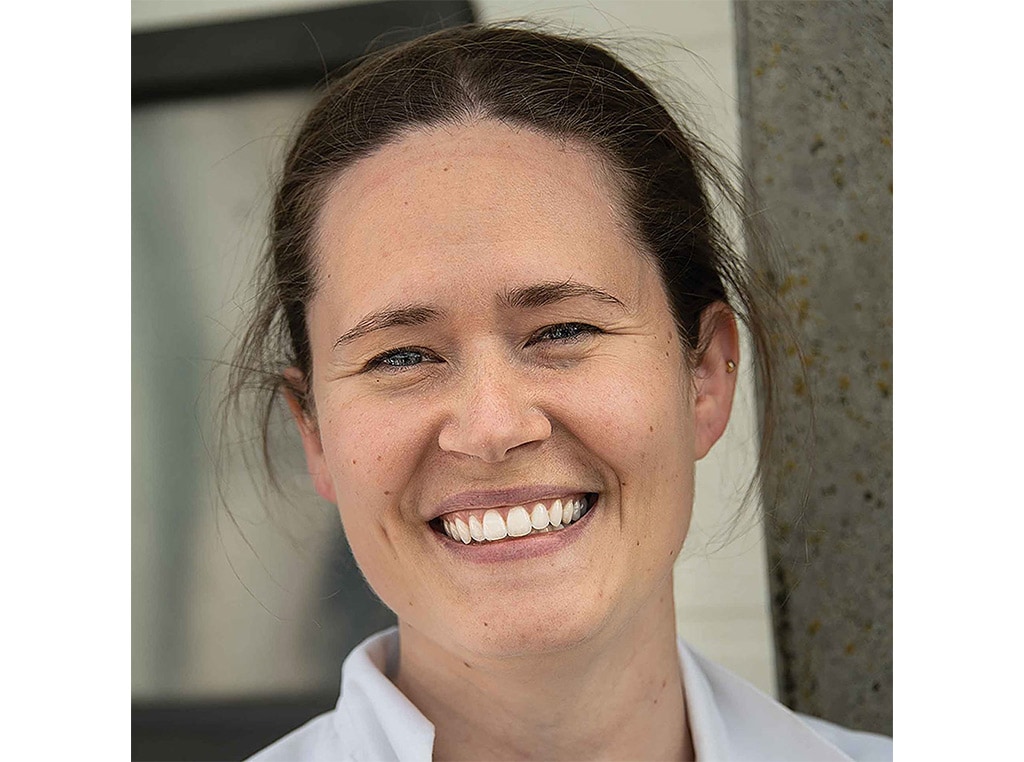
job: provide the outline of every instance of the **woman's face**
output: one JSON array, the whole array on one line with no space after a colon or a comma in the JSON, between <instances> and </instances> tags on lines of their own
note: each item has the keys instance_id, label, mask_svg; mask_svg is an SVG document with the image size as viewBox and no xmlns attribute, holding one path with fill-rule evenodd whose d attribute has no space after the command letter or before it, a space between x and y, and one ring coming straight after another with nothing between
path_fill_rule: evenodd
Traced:
<instances>
[{"instance_id":1,"label":"woman's face","mask_svg":"<svg viewBox=\"0 0 1024 762\"><path fill-rule=\"evenodd\" d=\"M666 583L691 521L694 460L704 454L725 425L712 383L702 392L703 371L688 368L657 271L632 243L619 213L616 189L595 157L575 145L494 122L418 131L354 165L336 181L324 205L317 242L318 290L309 308L315 426L301 425L309 464L320 494L338 505L348 540L367 581L402 622L451 652L497 655L557 650L623 627ZM583 500L580 519L567 525L570 507Z\"/></svg>"}]
</instances>

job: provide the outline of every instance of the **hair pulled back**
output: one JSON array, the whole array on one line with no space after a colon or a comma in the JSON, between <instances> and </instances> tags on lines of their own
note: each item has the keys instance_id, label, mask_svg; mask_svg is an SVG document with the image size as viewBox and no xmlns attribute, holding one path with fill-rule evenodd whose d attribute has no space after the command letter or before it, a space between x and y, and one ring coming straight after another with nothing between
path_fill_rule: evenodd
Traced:
<instances>
[{"instance_id":1,"label":"hair pulled back","mask_svg":"<svg viewBox=\"0 0 1024 762\"><path fill-rule=\"evenodd\" d=\"M677 122L653 90L613 55L592 42L520 28L470 25L442 31L363 58L329 86L302 125L286 158L273 207L269 242L258 275L255 309L232 364L229 398L238 410L244 392L255 391L265 463L273 480L268 444L269 427L277 396L287 387L312 415L311 399L285 379L284 371L293 366L309 379L312 363L306 315L317 285L314 245L318 216L331 182L347 167L415 129L488 118L590 146L604 160L621 186L626 216L641 247L659 266L685 349L696 359L701 354L700 315L711 303L725 302L746 326L752 342L763 411L761 463L770 438L774 403L768 291L762 291L725 233L712 202L738 202L738 195L712 162L710 148Z\"/></svg>"}]
</instances>

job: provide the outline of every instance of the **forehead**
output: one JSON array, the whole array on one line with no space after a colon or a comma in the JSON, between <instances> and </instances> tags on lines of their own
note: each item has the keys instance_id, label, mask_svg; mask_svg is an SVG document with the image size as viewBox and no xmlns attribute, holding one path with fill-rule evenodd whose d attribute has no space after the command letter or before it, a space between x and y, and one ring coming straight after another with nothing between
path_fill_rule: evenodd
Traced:
<instances>
[{"instance_id":1,"label":"forehead","mask_svg":"<svg viewBox=\"0 0 1024 762\"><path fill-rule=\"evenodd\" d=\"M419 289L465 288L466 283L513 281L518 277L550 280L583 279L612 283L635 279L651 266L638 252L625 224L617 186L603 163L584 146L491 121L416 131L351 166L333 183L321 212L316 243L320 289L343 293L354 311L374 300L408 298L411 276Z\"/></svg>"}]
</instances>

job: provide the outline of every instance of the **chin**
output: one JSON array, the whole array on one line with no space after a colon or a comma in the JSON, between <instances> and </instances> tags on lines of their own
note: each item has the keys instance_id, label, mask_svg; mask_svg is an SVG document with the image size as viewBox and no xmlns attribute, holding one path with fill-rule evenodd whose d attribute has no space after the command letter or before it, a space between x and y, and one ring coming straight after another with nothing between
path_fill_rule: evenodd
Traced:
<instances>
[{"instance_id":1,"label":"chin","mask_svg":"<svg viewBox=\"0 0 1024 762\"><path fill-rule=\"evenodd\" d=\"M553 655L578 648L597 639L606 628L609 620L608 612L575 610L570 612L550 606L544 611L503 610L490 612L487 619L475 619L451 634L463 642L457 646L480 657L495 659Z\"/></svg>"},{"instance_id":2,"label":"chin","mask_svg":"<svg viewBox=\"0 0 1024 762\"><path fill-rule=\"evenodd\" d=\"M455 650L471 652L479 657L495 659L550 655L597 646L619 636L637 616L643 602L604 569L602 573L591 567L574 578L564 575L552 582L548 580L537 589L521 590L500 600L493 596L476 600L460 614L452 613L438 630L439 637L449 641ZM671 565L665 573L671 579Z\"/></svg>"}]
</instances>

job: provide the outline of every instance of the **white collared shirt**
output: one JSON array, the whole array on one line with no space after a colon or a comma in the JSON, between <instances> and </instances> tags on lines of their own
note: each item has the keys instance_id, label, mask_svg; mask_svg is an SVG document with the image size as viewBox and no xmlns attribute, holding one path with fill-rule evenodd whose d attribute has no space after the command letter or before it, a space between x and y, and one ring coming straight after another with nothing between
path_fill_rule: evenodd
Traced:
<instances>
[{"instance_id":1,"label":"white collared shirt","mask_svg":"<svg viewBox=\"0 0 1024 762\"><path fill-rule=\"evenodd\" d=\"M796 714L729 671L701 657L680 639L678 645L690 729L698 762L725 760L734 761L820 762L892 760L892 740L885 736L848 730L825 721ZM388 667L398 663L398 628L391 628L368 638L348 655L342 669L341 693L335 709L312 720L252 757L251 762L343 761L341 760L427 762L432 759L435 726L388 680Z\"/></svg>"}]
</instances>

